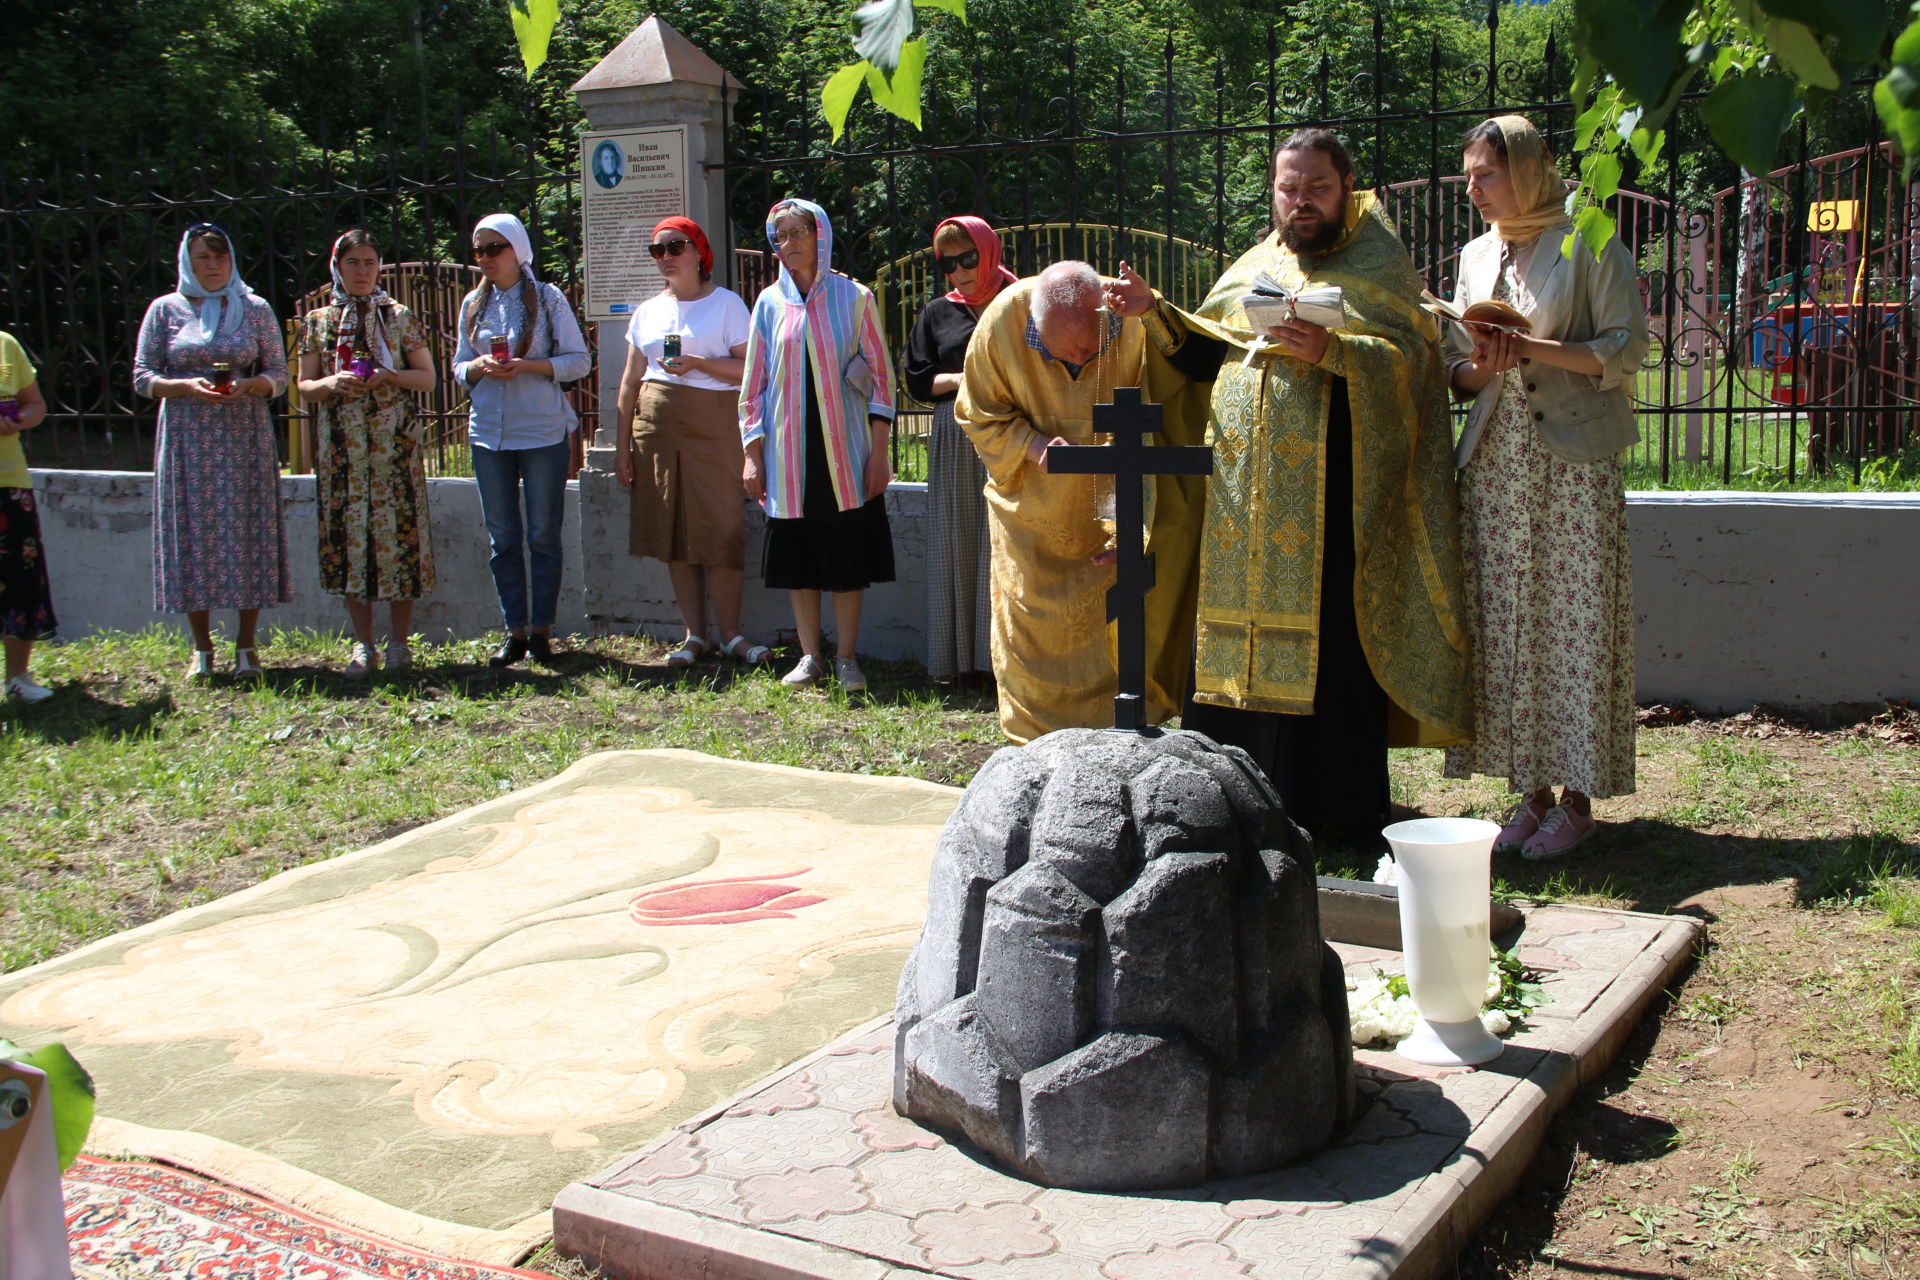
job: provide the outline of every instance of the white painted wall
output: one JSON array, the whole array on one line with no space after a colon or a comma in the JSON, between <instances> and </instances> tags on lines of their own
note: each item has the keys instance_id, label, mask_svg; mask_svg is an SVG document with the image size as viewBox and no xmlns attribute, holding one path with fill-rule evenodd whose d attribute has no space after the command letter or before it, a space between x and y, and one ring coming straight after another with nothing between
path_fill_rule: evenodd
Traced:
<instances>
[{"instance_id":1,"label":"white painted wall","mask_svg":"<svg viewBox=\"0 0 1920 1280\"><path fill-rule=\"evenodd\" d=\"M1629 494L1638 643L1637 684L1641 700L1690 701L1706 710L1744 709L1761 701L1795 707L1880 702L1890 697L1920 697L1920 493L1857 494L1649 493Z\"/></svg>"},{"instance_id":2,"label":"white painted wall","mask_svg":"<svg viewBox=\"0 0 1920 1280\"><path fill-rule=\"evenodd\" d=\"M56 609L64 636L76 637L97 631L142 629L157 622L185 631L183 615L156 615L152 609L151 473L35 470L33 474ZM484 635L500 630L500 617L487 566L487 545L476 486L470 479L431 479L430 522L438 586L416 608L414 629L431 638ZM292 603L262 613L266 627L309 627L327 631L344 630L347 616L339 598L320 593L315 482L307 476L282 476L281 493L292 579ZM562 591L557 626L561 632L585 631L576 561L569 563L567 588ZM577 500L569 485L566 538L570 560L579 544ZM231 613L216 612L216 624L231 626ZM375 620L384 628L384 609Z\"/></svg>"},{"instance_id":3,"label":"white painted wall","mask_svg":"<svg viewBox=\"0 0 1920 1280\"><path fill-rule=\"evenodd\" d=\"M1759 702L1805 707L1920 697L1920 494L1780 495L1711 492L1630 494L1640 699L1689 702L1708 710L1740 710ZM145 473L37 471L34 476L62 633L139 629L151 624L151 477ZM644 632L677 639L679 619L663 564L626 555L627 493L608 472L590 468L569 488L566 575L558 627L566 633ZM491 635L499 627L476 488L468 479L431 480L432 528L439 585L416 611L416 629L430 637ZM923 484L897 484L888 492L898 580L867 592L860 651L879 658L919 657L923 609L926 496ZM269 625L340 629L345 609L319 592L313 479L296 475L281 481L296 599L265 616ZM763 522L756 507L742 502L748 526L746 626L756 640L792 634L786 594L758 587Z\"/></svg>"}]
</instances>

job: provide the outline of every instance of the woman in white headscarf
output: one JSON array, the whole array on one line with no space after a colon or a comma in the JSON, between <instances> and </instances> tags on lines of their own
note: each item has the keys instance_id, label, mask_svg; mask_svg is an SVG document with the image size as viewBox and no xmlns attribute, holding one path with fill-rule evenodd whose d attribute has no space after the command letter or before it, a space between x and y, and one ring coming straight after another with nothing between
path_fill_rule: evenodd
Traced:
<instances>
[{"instance_id":1,"label":"woman in white headscarf","mask_svg":"<svg viewBox=\"0 0 1920 1280\"><path fill-rule=\"evenodd\" d=\"M381 251L369 231L354 228L337 238L330 257L332 288L328 304L304 316L299 337L299 394L315 406L317 433L315 463L320 580L323 591L344 597L355 638L344 674L365 679L381 662L374 645L373 601L387 601L391 620L384 664L392 671L412 665L408 643L414 601L434 588L434 575L420 422L415 413L415 397L430 390L436 381L433 360L417 319L380 287Z\"/></svg>"},{"instance_id":2,"label":"woman in white headscarf","mask_svg":"<svg viewBox=\"0 0 1920 1280\"><path fill-rule=\"evenodd\" d=\"M207 679L215 670L209 611L218 608L238 609L233 673L244 678L260 675L255 636L259 609L290 601L290 581L279 489L279 455L267 402L287 389L286 358L278 323L268 303L248 290L236 267L231 239L220 227L204 223L188 228L178 246L176 290L153 301L141 325L133 372L135 392L161 401L154 464L153 561L156 611L186 613L195 648L188 678Z\"/></svg>"},{"instance_id":3,"label":"woman in white headscarf","mask_svg":"<svg viewBox=\"0 0 1920 1280\"><path fill-rule=\"evenodd\" d=\"M579 325L563 293L536 278L528 234L518 218L498 212L480 220L472 235L473 253L484 279L462 302L454 376L469 390L473 465L490 542L490 563L507 636L488 661L497 668L514 664L529 654L544 664L552 661L551 641L563 571L562 529L571 435L578 421L559 384L587 377L592 361Z\"/></svg>"},{"instance_id":4,"label":"woman in white headscarf","mask_svg":"<svg viewBox=\"0 0 1920 1280\"><path fill-rule=\"evenodd\" d=\"M1572 227L1564 208L1566 189L1538 132L1521 116L1501 116L1477 125L1462 142L1469 195L1491 228L1461 252L1455 306L1494 299L1524 315L1527 327L1456 326L1449 357L1454 390L1477 398L1457 454L1470 629L1474 647L1475 739L1446 753L1447 776L1503 776L1518 797L1496 842L1535 861L1565 856L1595 829L1591 799L1630 794L1635 788L1634 631L1622 454L1638 437L1630 392L1650 342L1633 259L1616 236L1597 258L1582 244L1561 252Z\"/></svg>"}]
</instances>

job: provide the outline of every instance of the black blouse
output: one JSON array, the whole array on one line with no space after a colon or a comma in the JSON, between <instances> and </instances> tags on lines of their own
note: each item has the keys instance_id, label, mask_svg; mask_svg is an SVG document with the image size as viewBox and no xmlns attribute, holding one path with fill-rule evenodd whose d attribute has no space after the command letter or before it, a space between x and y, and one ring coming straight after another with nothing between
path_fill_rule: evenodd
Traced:
<instances>
[{"instance_id":1,"label":"black blouse","mask_svg":"<svg viewBox=\"0 0 1920 1280\"><path fill-rule=\"evenodd\" d=\"M927 404L949 403L957 397L955 391L936 397L931 388L936 373L962 373L967 346L978 320L972 308L952 302L943 296L936 298L924 308L917 320L908 341L904 371L906 389L914 399Z\"/></svg>"}]
</instances>

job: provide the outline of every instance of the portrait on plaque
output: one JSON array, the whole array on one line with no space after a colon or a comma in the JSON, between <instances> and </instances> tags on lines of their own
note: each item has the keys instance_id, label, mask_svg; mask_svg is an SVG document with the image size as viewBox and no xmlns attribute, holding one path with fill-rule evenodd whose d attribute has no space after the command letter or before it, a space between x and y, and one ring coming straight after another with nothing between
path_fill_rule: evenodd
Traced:
<instances>
[{"instance_id":1,"label":"portrait on plaque","mask_svg":"<svg viewBox=\"0 0 1920 1280\"><path fill-rule=\"evenodd\" d=\"M687 129L683 125L588 133L582 136L579 164L584 235L585 319L597 321L629 318L637 306L662 288L662 278L647 251L653 228L662 217L688 214Z\"/></svg>"},{"instance_id":2,"label":"portrait on plaque","mask_svg":"<svg viewBox=\"0 0 1920 1280\"><path fill-rule=\"evenodd\" d=\"M599 143L593 154L593 177L601 188L612 189L618 186L626 174L626 159L619 145L609 138Z\"/></svg>"}]
</instances>

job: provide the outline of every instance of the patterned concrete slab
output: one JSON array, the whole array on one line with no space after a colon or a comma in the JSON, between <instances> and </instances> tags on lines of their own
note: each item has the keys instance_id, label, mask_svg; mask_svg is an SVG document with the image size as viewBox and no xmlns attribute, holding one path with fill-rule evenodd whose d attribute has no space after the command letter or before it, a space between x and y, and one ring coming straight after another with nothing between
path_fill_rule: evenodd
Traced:
<instances>
[{"instance_id":1,"label":"patterned concrete slab","mask_svg":"<svg viewBox=\"0 0 1920 1280\"><path fill-rule=\"evenodd\" d=\"M894 1114L890 1105L892 1028L888 1018L862 1028L562 1193L553 1206L557 1245L617 1280L903 1280L930 1275L966 1280L1421 1280L1443 1271L1467 1235L1493 1210L1537 1149L1552 1115L1610 1062L1648 1004L1685 965L1700 929L1689 919L1553 906L1527 910L1518 941L1524 961L1544 974L1549 1000L1495 1061L1477 1069L1432 1069L1379 1050L1356 1053L1363 1115L1339 1143L1302 1162L1259 1176L1169 1193L1114 1195L1045 1189L1015 1178ZM1399 968L1397 953L1336 943L1351 972Z\"/></svg>"}]
</instances>

